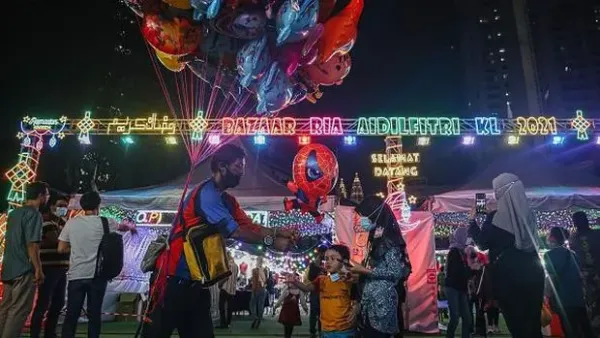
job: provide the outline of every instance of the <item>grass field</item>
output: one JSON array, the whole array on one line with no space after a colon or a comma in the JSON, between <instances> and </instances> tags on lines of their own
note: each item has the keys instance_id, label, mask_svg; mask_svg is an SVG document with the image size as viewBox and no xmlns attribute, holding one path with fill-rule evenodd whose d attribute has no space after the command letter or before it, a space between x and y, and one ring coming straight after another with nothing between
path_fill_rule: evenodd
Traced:
<instances>
[{"instance_id":1,"label":"grass field","mask_svg":"<svg viewBox=\"0 0 600 338\"><path fill-rule=\"evenodd\" d=\"M283 337L283 328L281 324L277 323L276 317L269 316L265 318L259 329L255 330L250 329L251 321L246 317L234 317L231 328L225 330L219 329L215 329L215 335L222 338L259 337ZM113 338L133 338L137 327L137 322L133 321L123 321L121 322L104 323L102 329L102 337ZM303 325L295 328L294 337L309 337L308 326L308 319L303 317ZM86 324L79 324L78 333L77 337L86 337ZM411 334L409 333L404 336L408 338L415 337L422 337L425 335L417 334ZM508 337L507 330L503 327L503 334L497 335L493 337ZM456 333L456 337L460 337L460 327ZM431 337L440 337L444 335L427 335ZM173 337L177 337L176 333ZM23 336L28 337L28 335Z\"/></svg>"}]
</instances>

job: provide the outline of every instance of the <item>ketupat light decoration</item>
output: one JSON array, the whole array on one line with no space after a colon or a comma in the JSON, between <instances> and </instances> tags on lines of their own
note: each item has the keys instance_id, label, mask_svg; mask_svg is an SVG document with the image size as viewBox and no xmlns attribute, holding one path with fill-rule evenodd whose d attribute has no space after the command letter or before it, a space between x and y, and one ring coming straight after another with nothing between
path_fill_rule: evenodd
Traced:
<instances>
[{"instance_id":1,"label":"ketupat light decoration","mask_svg":"<svg viewBox=\"0 0 600 338\"><path fill-rule=\"evenodd\" d=\"M589 139L588 130L591 126L592 128L592 123L583 116L583 111L579 110L576 111L576 116L572 121L572 128L576 130L577 132L577 139L580 140L584 141Z\"/></svg>"},{"instance_id":2,"label":"ketupat light decoration","mask_svg":"<svg viewBox=\"0 0 600 338\"><path fill-rule=\"evenodd\" d=\"M406 200L404 180L404 176L400 175L396 176L388 176L387 188L388 194L386 201L392 210L396 212L400 211L402 217L402 221L406 223L410 220L410 207ZM386 155L387 159L395 159L387 161L387 168L389 172L403 172L403 150L402 139L399 135L394 137L386 137L385 141L386 145Z\"/></svg>"},{"instance_id":3,"label":"ketupat light decoration","mask_svg":"<svg viewBox=\"0 0 600 338\"><path fill-rule=\"evenodd\" d=\"M192 134L191 139L194 141L201 141L208 126L208 123L204 117L204 112L201 110L199 110L195 118L189 122L189 127L191 128Z\"/></svg>"},{"instance_id":4,"label":"ketupat light decoration","mask_svg":"<svg viewBox=\"0 0 600 338\"><path fill-rule=\"evenodd\" d=\"M90 136L90 132L92 132L96 126L95 122L91 118L91 111L86 111L83 119L78 122L76 126L79 130L78 140L81 144L85 144L87 145L91 144Z\"/></svg>"},{"instance_id":5,"label":"ketupat light decoration","mask_svg":"<svg viewBox=\"0 0 600 338\"><path fill-rule=\"evenodd\" d=\"M7 199L10 204L19 204L23 202L25 197L25 191L27 184L32 182L36 176L36 171L32 166L33 163L37 168L37 160L33 158L32 154L29 152L23 152L19 155L17 164L4 174L9 181L11 186Z\"/></svg>"}]
</instances>

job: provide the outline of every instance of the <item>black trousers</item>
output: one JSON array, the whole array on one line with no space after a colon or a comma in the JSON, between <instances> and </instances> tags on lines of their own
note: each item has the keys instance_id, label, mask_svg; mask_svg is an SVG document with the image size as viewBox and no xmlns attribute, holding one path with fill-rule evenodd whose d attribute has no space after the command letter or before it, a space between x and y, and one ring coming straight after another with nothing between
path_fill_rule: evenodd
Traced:
<instances>
[{"instance_id":1,"label":"black trousers","mask_svg":"<svg viewBox=\"0 0 600 338\"><path fill-rule=\"evenodd\" d=\"M284 338L291 338L293 333L294 327L293 325L284 325Z\"/></svg>"},{"instance_id":2,"label":"black trousers","mask_svg":"<svg viewBox=\"0 0 600 338\"><path fill-rule=\"evenodd\" d=\"M497 307L493 306L492 306L487 309L487 315L488 325L498 326L499 322L499 310Z\"/></svg>"},{"instance_id":3,"label":"black trousers","mask_svg":"<svg viewBox=\"0 0 600 338\"><path fill-rule=\"evenodd\" d=\"M166 284L166 289L161 303L151 305L151 312L149 315L150 323L144 324L143 331L143 336L147 338L166 338L170 337L176 328L181 338L214 338L214 332L211 314L211 298L209 289L203 288L197 283L187 280L175 277L169 277Z\"/></svg>"},{"instance_id":4,"label":"black trousers","mask_svg":"<svg viewBox=\"0 0 600 338\"><path fill-rule=\"evenodd\" d=\"M220 290L219 301L220 325L223 327L229 326L231 324L233 311L233 295L231 295L224 290Z\"/></svg>"},{"instance_id":5,"label":"black trousers","mask_svg":"<svg viewBox=\"0 0 600 338\"><path fill-rule=\"evenodd\" d=\"M403 338L405 329L404 318L403 303L398 302L397 317L399 330L398 334L395 335L395 338Z\"/></svg>"},{"instance_id":6,"label":"black trousers","mask_svg":"<svg viewBox=\"0 0 600 338\"><path fill-rule=\"evenodd\" d=\"M544 289L544 272L537 254L531 253L515 252L506 252L493 267L492 272L494 291L508 328L513 338L541 338L541 312Z\"/></svg>"},{"instance_id":7,"label":"black trousers","mask_svg":"<svg viewBox=\"0 0 600 338\"><path fill-rule=\"evenodd\" d=\"M317 327L319 332L321 331L320 316L320 304L319 293L311 292L310 295L310 302L309 329L310 334L317 334Z\"/></svg>"},{"instance_id":8,"label":"black trousers","mask_svg":"<svg viewBox=\"0 0 600 338\"><path fill-rule=\"evenodd\" d=\"M558 312L560 317L562 329L565 335L565 338L592 338L594 335L588 315L585 307L567 307Z\"/></svg>"},{"instance_id":9,"label":"black trousers","mask_svg":"<svg viewBox=\"0 0 600 338\"><path fill-rule=\"evenodd\" d=\"M86 309L88 320L88 337L92 338L96 338L100 337L101 329L101 312L104 296L106 292L107 281L98 278L88 279L69 281L68 286L67 310L62 329L62 338L69 338L75 337L78 321L80 316L84 301L87 297L87 305Z\"/></svg>"},{"instance_id":10,"label":"black trousers","mask_svg":"<svg viewBox=\"0 0 600 338\"><path fill-rule=\"evenodd\" d=\"M57 325L60 314L65 303L65 297L67 281L66 276L67 269L59 267L44 267L43 270L45 277L44 281L38 289L38 296L32 316L31 321L30 334L32 338L39 338L44 317L46 314L46 319L44 327L44 333L43 337L48 338L52 338L57 337L56 332Z\"/></svg>"}]
</instances>

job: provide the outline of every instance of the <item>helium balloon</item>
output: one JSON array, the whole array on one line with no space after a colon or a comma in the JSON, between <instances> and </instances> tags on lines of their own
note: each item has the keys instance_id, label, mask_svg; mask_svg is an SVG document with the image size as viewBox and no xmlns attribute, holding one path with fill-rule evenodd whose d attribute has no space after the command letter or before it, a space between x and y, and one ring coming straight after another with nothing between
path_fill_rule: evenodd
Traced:
<instances>
[{"instance_id":1,"label":"helium balloon","mask_svg":"<svg viewBox=\"0 0 600 338\"><path fill-rule=\"evenodd\" d=\"M256 10L253 10L245 12L241 12L234 20L231 27L234 34L236 38L252 40L260 37L264 34L267 21L264 11Z\"/></svg>"},{"instance_id":2,"label":"helium balloon","mask_svg":"<svg viewBox=\"0 0 600 338\"><path fill-rule=\"evenodd\" d=\"M322 64L314 64L303 67L303 71L310 80L314 83L326 86L330 86L336 84L341 84L342 80L349 74L351 67L351 59L349 53L344 55L337 55L333 57L328 61Z\"/></svg>"},{"instance_id":3,"label":"helium balloon","mask_svg":"<svg viewBox=\"0 0 600 338\"><path fill-rule=\"evenodd\" d=\"M223 0L191 0L191 5L194 9L194 13L193 16L194 20L199 21L203 20L205 17L210 20L215 18L218 15L223 3Z\"/></svg>"},{"instance_id":4,"label":"helium balloon","mask_svg":"<svg viewBox=\"0 0 600 338\"><path fill-rule=\"evenodd\" d=\"M249 42L238 52L237 59L237 67L240 78L240 84L245 87L248 87L252 81L261 78L269 65L271 61L268 45L267 37L263 36L262 38Z\"/></svg>"},{"instance_id":5,"label":"helium balloon","mask_svg":"<svg viewBox=\"0 0 600 338\"><path fill-rule=\"evenodd\" d=\"M185 55L190 53L197 49L201 39L201 32L199 28L191 25L190 21L184 18L175 18L171 20L162 19L158 14L145 14L142 29L142 34L151 46L158 50L167 54L179 56Z\"/></svg>"},{"instance_id":6,"label":"helium balloon","mask_svg":"<svg viewBox=\"0 0 600 338\"><path fill-rule=\"evenodd\" d=\"M294 87L286 73L281 69L277 62L274 62L269 69L269 70L261 80L257 92L257 98L258 102L257 109L257 113L274 113L286 108L290 103L293 97L293 87Z\"/></svg>"},{"instance_id":7,"label":"helium balloon","mask_svg":"<svg viewBox=\"0 0 600 338\"><path fill-rule=\"evenodd\" d=\"M322 24L318 24L310 30L306 38L302 53L304 57L312 51L322 35L324 31L324 27Z\"/></svg>"},{"instance_id":8,"label":"helium balloon","mask_svg":"<svg viewBox=\"0 0 600 338\"><path fill-rule=\"evenodd\" d=\"M180 72L184 70L186 66L186 63L180 61L178 56L168 54L161 51L157 49L154 49L158 59L164 67L173 72Z\"/></svg>"},{"instance_id":9,"label":"helium balloon","mask_svg":"<svg viewBox=\"0 0 600 338\"><path fill-rule=\"evenodd\" d=\"M302 42L292 44L288 44L280 48L277 55L277 60L281 68L285 71L288 76L290 76L295 73L300 63L302 56L302 52L304 43Z\"/></svg>"},{"instance_id":10,"label":"helium balloon","mask_svg":"<svg viewBox=\"0 0 600 338\"><path fill-rule=\"evenodd\" d=\"M336 0L321 0L319 1L320 5L318 20L319 23L323 23L327 21L331 15L334 9L336 2Z\"/></svg>"},{"instance_id":11,"label":"helium balloon","mask_svg":"<svg viewBox=\"0 0 600 338\"><path fill-rule=\"evenodd\" d=\"M284 0L277 14L276 24L277 32L277 45L279 46L285 43L295 42L305 39L311 28L312 28L317 24L317 20L319 8L319 4L318 0Z\"/></svg>"},{"instance_id":12,"label":"helium balloon","mask_svg":"<svg viewBox=\"0 0 600 338\"><path fill-rule=\"evenodd\" d=\"M364 0L351 0L351 2L339 13L324 23L324 32L318 44L319 54L319 62L323 63L327 61L336 54L345 54L349 52L353 46L357 35L357 27L360 16L364 7Z\"/></svg>"},{"instance_id":13,"label":"helium balloon","mask_svg":"<svg viewBox=\"0 0 600 338\"><path fill-rule=\"evenodd\" d=\"M292 93L292 98L290 104L290 105L294 105L304 100L306 97L308 93L307 87L300 83L296 83L293 88Z\"/></svg>"},{"instance_id":14,"label":"helium balloon","mask_svg":"<svg viewBox=\"0 0 600 338\"><path fill-rule=\"evenodd\" d=\"M142 8L143 2L142 0L125 0L124 2L128 8L130 8L137 16L142 17L144 16Z\"/></svg>"},{"instance_id":15,"label":"helium balloon","mask_svg":"<svg viewBox=\"0 0 600 338\"><path fill-rule=\"evenodd\" d=\"M187 10L192 8L190 4L190 0L163 0L163 2L164 2L170 6L180 9Z\"/></svg>"},{"instance_id":16,"label":"helium balloon","mask_svg":"<svg viewBox=\"0 0 600 338\"><path fill-rule=\"evenodd\" d=\"M320 144L309 144L300 149L293 161L293 180L297 187L305 193L309 198L324 197L335 187L339 173L339 167L337 159L333 152L325 146Z\"/></svg>"}]
</instances>

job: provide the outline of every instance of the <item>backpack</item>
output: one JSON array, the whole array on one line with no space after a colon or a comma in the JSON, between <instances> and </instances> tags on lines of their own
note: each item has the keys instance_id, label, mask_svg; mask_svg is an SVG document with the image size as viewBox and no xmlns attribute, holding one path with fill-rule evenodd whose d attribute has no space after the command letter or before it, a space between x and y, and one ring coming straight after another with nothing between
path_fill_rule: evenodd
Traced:
<instances>
[{"instance_id":1,"label":"backpack","mask_svg":"<svg viewBox=\"0 0 600 338\"><path fill-rule=\"evenodd\" d=\"M102 224L104 233L102 239L98 248L97 257L95 277L110 280L118 276L123 268L123 244L122 235L114 232L110 232L107 218L101 217Z\"/></svg>"}]
</instances>

